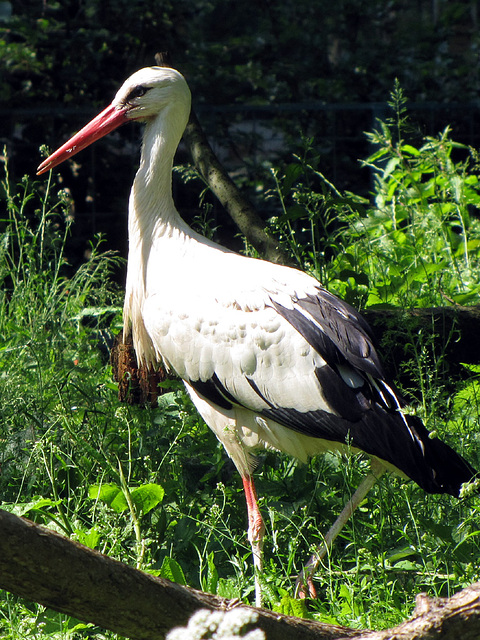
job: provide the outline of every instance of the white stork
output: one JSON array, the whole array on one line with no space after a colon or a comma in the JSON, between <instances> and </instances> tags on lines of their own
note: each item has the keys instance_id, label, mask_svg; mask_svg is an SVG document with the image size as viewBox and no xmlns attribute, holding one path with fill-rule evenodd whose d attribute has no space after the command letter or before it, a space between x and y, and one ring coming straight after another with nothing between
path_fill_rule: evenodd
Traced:
<instances>
[{"instance_id":1,"label":"white stork","mask_svg":"<svg viewBox=\"0 0 480 640\"><path fill-rule=\"evenodd\" d=\"M262 603L259 582L264 528L252 476L252 451L261 448L277 449L303 460L329 449L366 452L375 465L325 540L327 547L382 471L389 469L415 481L427 492L458 495L462 484L473 478L475 470L440 439L432 438L420 420L402 413L404 403L385 375L366 322L353 308L324 289L315 279L296 269L239 255L197 234L181 219L172 200L171 181L173 158L189 117L191 96L183 76L171 68L153 67L139 70L126 80L109 106L39 166L38 174L49 170L124 123L137 120L145 123L140 165L134 181L129 204L129 250L124 313L125 326L131 331L138 361L152 367L160 362L182 379L198 411L225 448L242 477L248 511L248 537L252 547L256 572L256 604Z\"/></svg>"}]
</instances>

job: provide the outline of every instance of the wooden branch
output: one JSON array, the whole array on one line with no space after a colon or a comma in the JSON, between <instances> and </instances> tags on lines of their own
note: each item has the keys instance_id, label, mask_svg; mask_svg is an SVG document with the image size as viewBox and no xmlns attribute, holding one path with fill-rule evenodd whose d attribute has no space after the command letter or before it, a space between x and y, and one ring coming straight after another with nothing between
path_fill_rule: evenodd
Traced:
<instances>
[{"instance_id":1,"label":"wooden branch","mask_svg":"<svg viewBox=\"0 0 480 640\"><path fill-rule=\"evenodd\" d=\"M184 135L184 139L189 149L193 162L207 184L245 237L255 248L261 257L272 262L292 265L292 260L278 247L278 241L266 231L266 224L257 213L251 204L240 191L233 181L229 176L213 151L206 137L193 109Z\"/></svg>"},{"instance_id":2,"label":"wooden branch","mask_svg":"<svg viewBox=\"0 0 480 640\"><path fill-rule=\"evenodd\" d=\"M464 589L450 598L438 598L430 599L424 594L418 594L416 601L416 607L411 619L395 628L379 632L371 632L362 636L360 640L478 640L480 636L480 582Z\"/></svg>"},{"instance_id":3,"label":"wooden branch","mask_svg":"<svg viewBox=\"0 0 480 640\"><path fill-rule=\"evenodd\" d=\"M176 626L186 626L191 615L200 608L225 611L239 605L237 601L231 601L178 585L164 579L154 577L101 554L39 525L0 510L0 588L87 622L92 623L134 640L162 640L170 629ZM455 640L477 640L480 636L480 582L447 599L429 599L423 594L417 597L417 605L413 618L394 629L377 632L363 631L280 615L261 609L254 609L259 616L254 626L263 630L268 640L345 640L353 638L360 640Z\"/></svg>"},{"instance_id":4,"label":"wooden branch","mask_svg":"<svg viewBox=\"0 0 480 640\"><path fill-rule=\"evenodd\" d=\"M396 378L395 364L403 361L412 354L409 349L416 334L422 333L425 337L433 340L432 353L442 356L449 369L451 375L458 376L465 372L462 363L473 364L480 362L480 341L476 338L480 333L480 305L465 307L457 306L405 309L367 309L362 313L371 326L377 343L381 343L384 336L391 330L393 339L385 344L381 350L384 362L391 370L389 374Z\"/></svg>"},{"instance_id":5,"label":"wooden branch","mask_svg":"<svg viewBox=\"0 0 480 640\"><path fill-rule=\"evenodd\" d=\"M162 640L170 629L176 626L187 626L189 617L198 609L227 610L239 603L200 592L142 572L99 553L39 525L0 510L0 587L15 594L77 618L85 622L90 622L134 640ZM264 630L269 640L334 640L338 638L354 638L360 636L358 631L275 614L264 610L256 610L259 616L256 626Z\"/></svg>"}]
</instances>

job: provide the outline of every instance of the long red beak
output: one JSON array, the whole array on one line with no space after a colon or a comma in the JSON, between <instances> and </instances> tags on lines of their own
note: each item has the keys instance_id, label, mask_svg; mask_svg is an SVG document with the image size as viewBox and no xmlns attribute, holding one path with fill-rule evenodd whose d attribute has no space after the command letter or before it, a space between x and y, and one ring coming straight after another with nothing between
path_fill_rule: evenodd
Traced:
<instances>
[{"instance_id":1,"label":"long red beak","mask_svg":"<svg viewBox=\"0 0 480 640\"><path fill-rule=\"evenodd\" d=\"M100 113L67 142L40 164L37 170L37 176L56 166L79 152L97 140L129 121L126 115L126 109L118 109L112 104Z\"/></svg>"}]
</instances>

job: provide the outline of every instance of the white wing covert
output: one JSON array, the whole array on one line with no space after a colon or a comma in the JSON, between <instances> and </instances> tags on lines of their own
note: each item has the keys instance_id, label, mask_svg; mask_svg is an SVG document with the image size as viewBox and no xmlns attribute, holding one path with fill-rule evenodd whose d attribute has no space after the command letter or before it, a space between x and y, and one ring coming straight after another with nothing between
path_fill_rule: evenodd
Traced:
<instances>
[{"instance_id":1,"label":"white wing covert","mask_svg":"<svg viewBox=\"0 0 480 640\"><path fill-rule=\"evenodd\" d=\"M182 378L197 397L197 407L241 469L248 468L235 457L241 448L234 444L235 437L223 432L215 419L222 415L238 426L239 416L252 429L252 421L263 421L272 434L267 440L277 448L289 452L307 440L304 451L318 452L323 445L319 441L347 445L380 459L417 482L426 491L455 493L459 490L438 460L452 461L452 450L438 438L432 438L419 418L402 413L404 402L391 383L386 380L366 322L356 310L331 294L310 277L293 269L222 253L223 270L209 269L209 279L203 271L193 287L191 282L176 280L178 295L171 291L164 297L159 290L144 301L143 318L159 358ZM464 461L458 457L459 474L466 474ZM248 436L241 435L246 447L257 446L248 444ZM295 441L293 431L302 436ZM236 268L229 268L229 258Z\"/></svg>"},{"instance_id":2,"label":"white wing covert","mask_svg":"<svg viewBox=\"0 0 480 640\"><path fill-rule=\"evenodd\" d=\"M284 276L281 281L268 273L267 286L261 287L257 276L254 286L248 287L248 274L243 273L243 293L237 283L235 300L215 281L215 299L208 292L208 288L199 285L189 296L152 295L146 300L143 315L147 329L158 352L167 365L208 400L222 407L238 405L256 412L273 411L294 411L286 426L304 432L305 428L297 423L295 415L321 412L356 420L368 408L370 400L361 391L367 384L370 396L379 394L369 381L369 376L383 378L383 372L370 339L367 325L355 310L330 294L311 278L300 272L253 260L260 274L262 264ZM320 425L312 424L307 430L309 436L324 437ZM288 280L296 279L296 290ZM165 299L169 299L169 309L165 309ZM148 318L156 319L149 326Z\"/></svg>"}]
</instances>

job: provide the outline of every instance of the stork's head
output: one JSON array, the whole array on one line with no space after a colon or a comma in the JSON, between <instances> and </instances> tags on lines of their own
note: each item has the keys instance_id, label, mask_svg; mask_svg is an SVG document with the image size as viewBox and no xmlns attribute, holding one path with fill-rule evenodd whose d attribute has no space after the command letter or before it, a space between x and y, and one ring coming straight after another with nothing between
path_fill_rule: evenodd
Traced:
<instances>
[{"instance_id":1,"label":"stork's head","mask_svg":"<svg viewBox=\"0 0 480 640\"><path fill-rule=\"evenodd\" d=\"M138 71L127 79L117 93L112 103L113 108L124 113L127 120L134 120L147 121L158 116L166 107L172 106L188 118L190 107L190 92L182 75L174 69L162 67L148 67Z\"/></svg>"},{"instance_id":2,"label":"stork's head","mask_svg":"<svg viewBox=\"0 0 480 640\"><path fill-rule=\"evenodd\" d=\"M180 131L179 138L186 125L190 109L190 92L186 82L181 74L173 69L162 67L150 67L139 70L127 79L117 93L112 103L66 143L45 160L38 168L37 175L51 169L71 157L97 140L122 125L130 121L139 121L148 122L153 120L165 111L170 110L175 114L172 124L177 125Z\"/></svg>"}]
</instances>

